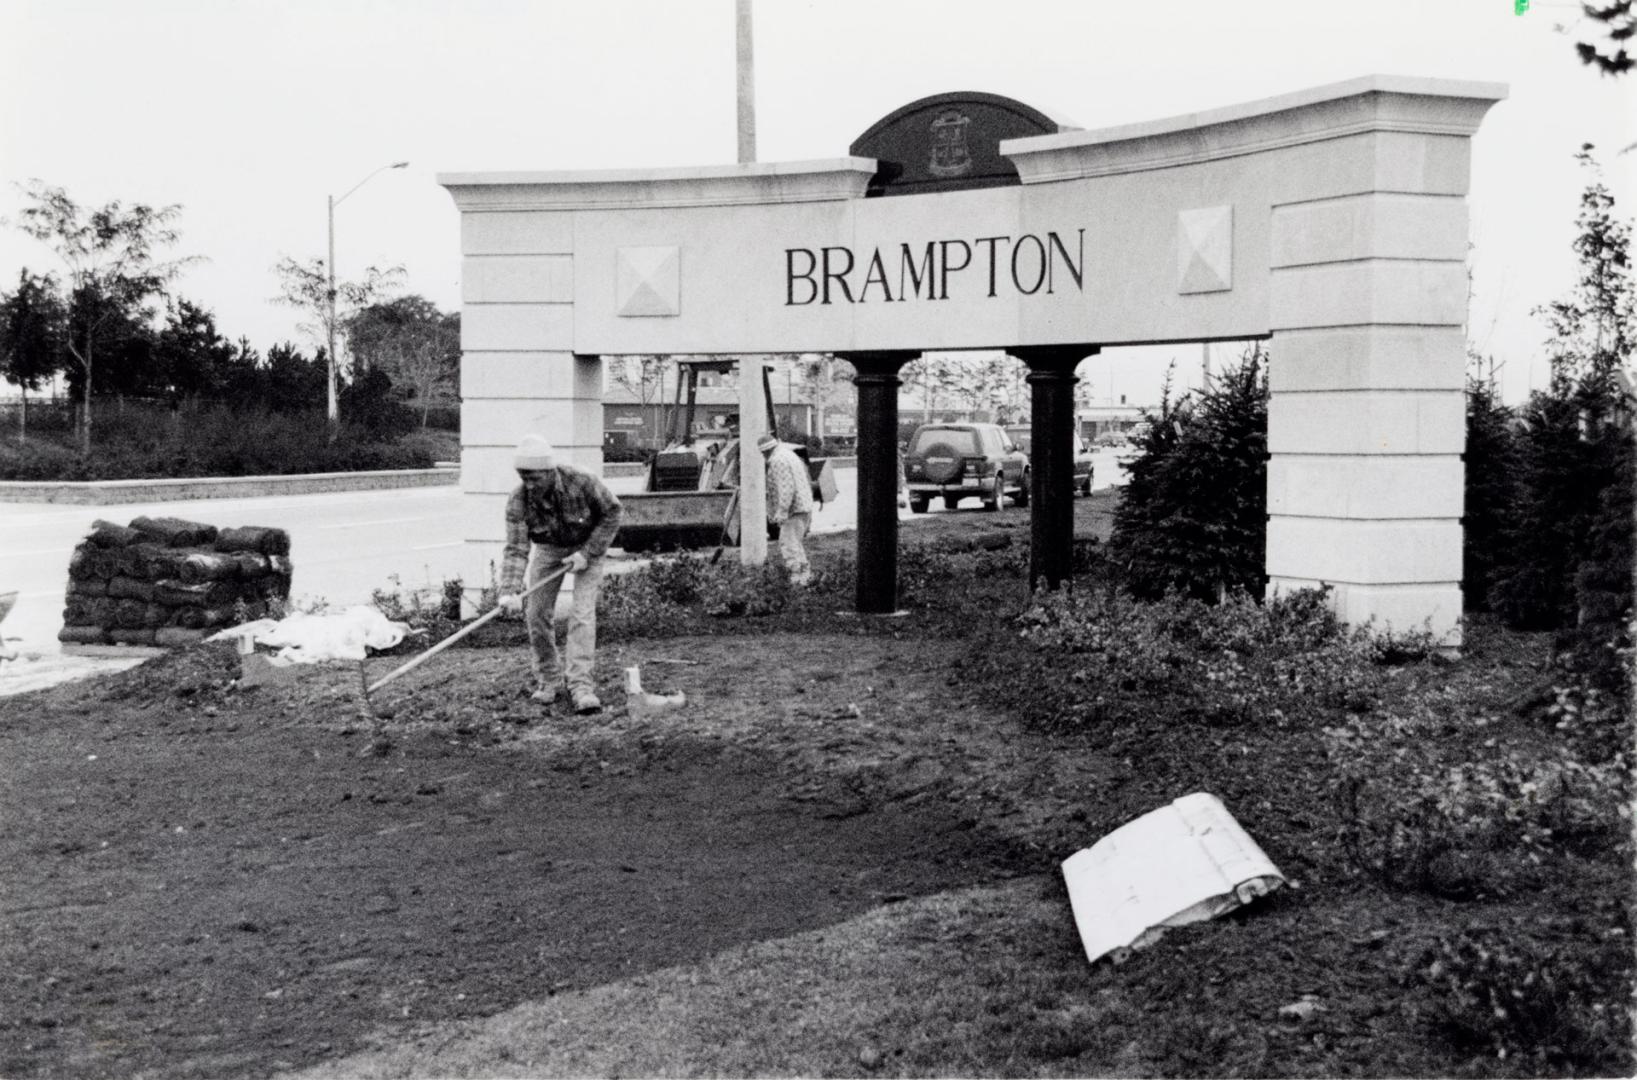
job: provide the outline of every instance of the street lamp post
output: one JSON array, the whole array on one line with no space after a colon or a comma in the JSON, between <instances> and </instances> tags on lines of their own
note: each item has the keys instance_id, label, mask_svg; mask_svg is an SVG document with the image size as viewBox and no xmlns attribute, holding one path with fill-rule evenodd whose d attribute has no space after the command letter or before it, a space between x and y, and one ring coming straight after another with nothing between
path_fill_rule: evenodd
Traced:
<instances>
[{"instance_id":1,"label":"street lamp post","mask_svg":"<svg viewBox=\"0 0 1637 1080\"><path fill-rule=\"evenodd\" d=\"M336 307L337 291L335 261L335 207L383 170L407 168L408 160L378 167L338 198L332 195L328 197L328 259L327 316L326 321L328 344L327 398L327 416L330 424L335 425L339 421L338 398L338 367L336 345Z\"/></svg>"}]
</instances>

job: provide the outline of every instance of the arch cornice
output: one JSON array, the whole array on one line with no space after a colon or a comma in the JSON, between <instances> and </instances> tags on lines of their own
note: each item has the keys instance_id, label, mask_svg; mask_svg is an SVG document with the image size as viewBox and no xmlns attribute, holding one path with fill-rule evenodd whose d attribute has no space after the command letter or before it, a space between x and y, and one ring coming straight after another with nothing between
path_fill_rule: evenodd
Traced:
<instances>
[{"instance_id":1,"label":"arch cornice","mask_svg":"<svg viewBox=\"0 0 1637 1080\"><path fill-rule=\"evenodd\" d=\"M1139 172L1212 161L1369 132L1403 132L1468 137L1474 133L1488 108L1508 95L1505 84L1390 75L1370 75L1270 98L1199 112L1091 131L1068 131L1001 142L1000 152L1013 160L1024 185Z\"/></svg>"},{"instance_id":2,"label":"arch cornice","mask_svg":"<svg viewBox=\"0 0 1637 1080\"><path fill-rule=\"evenodd\" d=\"M449 191L461 211L533 211L649 209L821 202L861 198L878 165L873 159L846 157L837 159L658 169L460 173L439 174L437 181Z\"/></svg>"}]
</instances>

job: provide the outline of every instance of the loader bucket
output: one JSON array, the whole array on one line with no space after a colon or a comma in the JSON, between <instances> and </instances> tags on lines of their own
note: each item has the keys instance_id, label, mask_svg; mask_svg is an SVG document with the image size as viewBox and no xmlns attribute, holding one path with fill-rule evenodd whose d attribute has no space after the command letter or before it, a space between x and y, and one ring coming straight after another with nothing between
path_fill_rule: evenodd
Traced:
<instances>
[{"instance_id":1,"label":"loader bucket","mask_svg":"<svg viewBox=\"0 0 1637 1080\"><path fill-rule=\"evenodd\" d=\"M630 552L677 550L716 546L723 540L725 520L735 491L725 489L713 491L670 491L635 493L620 496L622 519L614 544Z\"/></svg>"}]
</instances>

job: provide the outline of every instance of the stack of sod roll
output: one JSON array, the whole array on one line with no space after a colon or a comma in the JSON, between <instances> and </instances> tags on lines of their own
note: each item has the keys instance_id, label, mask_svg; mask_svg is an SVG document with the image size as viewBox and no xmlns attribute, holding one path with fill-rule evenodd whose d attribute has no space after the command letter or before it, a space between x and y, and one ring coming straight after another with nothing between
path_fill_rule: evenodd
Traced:
<instances>
[{"instance_id":1,"label":"stack of sod roll","mask_svg":"<svg viewBox=\"0 0 1637 1080\"><path fill-rule=\"evenodd\" d=\"M252 527L222 529L172 518L136 517L128 527L99 520L71 557L63 627L58 640L68 643L179 646L193 643L227 626L268 616L270 602L288 600L292 576L288 534L280 529Z\"/></svg>"}]
</instances>

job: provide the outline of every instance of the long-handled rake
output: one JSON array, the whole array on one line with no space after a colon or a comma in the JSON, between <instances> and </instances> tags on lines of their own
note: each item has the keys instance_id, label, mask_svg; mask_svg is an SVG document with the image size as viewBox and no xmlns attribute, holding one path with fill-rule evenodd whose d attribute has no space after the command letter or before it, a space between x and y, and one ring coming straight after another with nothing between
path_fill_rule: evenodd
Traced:
<instances>
[{"instance_id":1,"label":"long-handled rake","mask_svg":"<svg viewBox=\"0 0 1637 1080\"><path fill-rule=\"evenodd\" d=\"M384 714L375 708L371 695L389 682L419 666L498 616L502 609L497 606L448 637L399 667L372 683L367 680L362 660L359 667L364 714L378 723L394 714L392 710L387 710ZM538 590L566 574L569 568L566 564L546 575L519 595L525 599ZM376 742L382 742L378 728Z\"/></svg>"}]
</instances>

